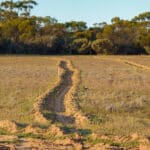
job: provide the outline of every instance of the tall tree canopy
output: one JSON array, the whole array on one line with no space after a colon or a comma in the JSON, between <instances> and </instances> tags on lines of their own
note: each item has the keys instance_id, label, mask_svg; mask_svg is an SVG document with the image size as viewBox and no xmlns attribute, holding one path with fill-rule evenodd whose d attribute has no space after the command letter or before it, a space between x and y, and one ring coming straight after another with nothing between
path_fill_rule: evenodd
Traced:
<instances>
[{"instance_id":1,"label":"tall tree canopy","mask_svg":"<svg viewBox=\"0 0 150 150\"><path fill-rule=\"evenodd\" d=\"M131 20L123 20L118 17L112 18L110 25L105 22L95 23L93 26L88 28L86 22L82 21L72 21L64 23L59 23L57 19L49 16L42 17L40 16L31 16L32 9L38 5L36 0L6 0L0 3L0 53L15 54L150 54L150 12L145 12L140 14L136 16Z\"/></svg>"}]
</instances>

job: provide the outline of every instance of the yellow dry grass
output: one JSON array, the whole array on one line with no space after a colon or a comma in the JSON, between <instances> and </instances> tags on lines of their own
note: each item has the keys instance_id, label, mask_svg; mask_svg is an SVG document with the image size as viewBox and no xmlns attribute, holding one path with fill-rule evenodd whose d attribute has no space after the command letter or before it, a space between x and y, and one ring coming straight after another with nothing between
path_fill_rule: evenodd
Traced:
<instances>
[{"instance_id":1,"label":"yellow dry grass","mask_svg":"<svg viewBox=\"0 0 150 150\"><path fill-rule=\"evenodd\" d=\"M43 109L45 101L49 96L49 94L54 92L55 87L59 86L61 83L62 76L63 76L65 71L60 67L61 63L61 61L59 61L57 65L57 72L58 70L57 75L58 77L56 81L53 85L53 87L48 89L40 95L37 99L37 101L34 105L34 117L37 123L44 124L45 124L45 125L50 123L51 121L44 117L43 112L42 114L44 107Z\"/></svg>"},{"instance_id":2,"label":"yellow dry grass","mask_svg":"<svg viewBox=\"0 0 150 150\"><path fill-rule=\"evenodd\" d=\"M21 57L12 56L14 57L8 56L0 56L0 120L13 120L19 123L32 123L35 121L33 115L33 107L35 103L36 103L38 99L36 98L39 96L48 89L52 88L57 79L57 64L59 60L60 59L49 57L40 57L36 56L30 57Z\"/></svg>"},{"instance_id":3,"label":"yellow dry grass","mask_svg":"<svg viewBox=\"0 0 150 150\"><path fill-rule=\"evenodd\" d=\"M25 129L25 133L35 133L47 137L46 132L50 137L53 135L60 134L60 138L64 138L64 130L68 130L71 124L65 124L66 129L65 128L57 127L57 123L55 123L55 117L53 121L54 124L49 126L45 129L40 128L33 125L36 121L45 123L52 120L47 120L43 114L43 101L45 104L45 98L49 96L50 93L55 94L57 93L57 100L59 106L55 105L51 107L59 107L58 112L64 104L65 109L63 115L69 116L74 118L76 123L75 130L69 135L73 137L74 131L82 133L85 143L106 143L110 145L114 145L116 141L126 147L136 147L138 144L137 140L143 139L143 136L147 137L146 142L150 134L150 112L149 108L150 102L150 89L149 85L150 81L150 68L149 70L150 57L142 56L124 56L82 56L60 57L41 57L37 56L27 57L19 56L21 57L0 56L0 120L7 120L5 121L0 121L1 127L3 129L7 128L15 134L17 132L22 134L22 136L28 136L21 133ZM31 124L24 129L21 130L12 120L13 120L19 123ZM76 143L81 148L84 144L74 142L69 137L66 141L76 146ZM60 84L63 84L65 91L62 91L62 88L57 88L61 91L54 91L56 87L63 86ZM61 60L66 64L66 66L60 67ZM60 121L64 122L64 118L59 117ZM89 133L86 134L84 129L88 129ZM58 66L60 71L60 75L58 78ZM76 128L84 128L81 131ZM62 76L66 72L66 77ZM78 135L77 133L77 138L82 138ZM56 99L48 99L52 101ZM29 136L34 136L29 134Z\"/></svg>"},{"instance_id":4,"label":"yellow dry grass","mask_svg":"<svg viewBox=\"0 0 150 150\"><path fill-rule=\"evenodd\" d=\"M150 132L149 125L150 127L150 112L149 108L150 102L150 85L149 87L150 79L150 71L140 67L128 64L124 63L123 59L128 59L131 61L132 57L114 56L96 56L91 57L85 56L77 56L75 57L68 57L68 59L71 59L76 68L80 70L81 74L81 78L80 87L78 90L78 99L80 106L81 110L89 117L92 123L91 128L95 132L100 134L117 135L131 135L135 133L139 135L145 136L149 136ZM145 65L146 61L147 67L150 62L150 57L141 57L137 56L137 61L134 55L133 59L136 63L140 62L139 66L140 64ZM123 61L117 61L118 59Z\"/></svg>"}]
</instances>

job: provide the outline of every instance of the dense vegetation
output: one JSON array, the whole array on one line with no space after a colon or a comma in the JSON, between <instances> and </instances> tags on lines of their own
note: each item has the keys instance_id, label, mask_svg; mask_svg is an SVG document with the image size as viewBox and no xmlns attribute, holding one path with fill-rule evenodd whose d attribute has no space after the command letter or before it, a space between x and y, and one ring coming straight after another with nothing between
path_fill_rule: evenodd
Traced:
<instances>
[{"instance_id":1,"label":"dense vegetation","mask_svg":"<svg viewBox=\"0 0 150 150\"><path fill-rule=\"evenodd\" d=\"M88 28L85 22L82 21L80 22L73 21L64 23L60 23L54 18L48 16L44 17L31 16L31 11L37 4L37 2L33 0L19 0L15 1L11 0L6 0L0 3L0 53L3 54L150 54L150 12L146 12L139 15L135 17L131 20L123 20L118 17L116 17L111 20L111 25L104 22L94 24L93 27Z\"/></svg>"}]
</instances>

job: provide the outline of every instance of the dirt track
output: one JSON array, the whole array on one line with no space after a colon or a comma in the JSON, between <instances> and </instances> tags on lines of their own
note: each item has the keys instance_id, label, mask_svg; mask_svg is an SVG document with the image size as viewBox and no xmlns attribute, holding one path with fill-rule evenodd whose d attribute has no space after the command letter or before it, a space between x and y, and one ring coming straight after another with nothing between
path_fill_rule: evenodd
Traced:
<instances>
[{"instance_id":1,"label":"dirt track","mask_svg":"<svg viewBox=\"0 0 150 150\"><path fill-rule=\"evenodd\" d=\"M70 61L62 60L61 59L59 66L58 66L60 71L62 72L59 77L57 83L55 87L49 91L47 91L44 95L40 97L38 103L35 108L36 108L35 113L35 117L37 121L45 123L47 121L51 121L51 122L54 126L54 130L53 130L51 126L50 127L50 131L48 132L54 131L54 133L54 134L58 135L60 134L65 135L64 131L57 126L57 123L59 123L63 126L69 125L69 124L74 127L73 131L72 132L77 134L77 138L79 130L78 127L83 127L83 124L87 122L87 118L80 113L77 107L76 101L75 100L74 95L76 92L79 80L78 74L79 76L78 70L75 69L72 65ZM41 141L35 141L26 139L22 139L20 145L15 146L17 150L22 149L26 149L28 146L28 149L32 149L34 144L38 145L38 149L43 149L39 147L41 146L40 145L46 149L58 149L56 148L63 149L69 149L67 148L76 149L82 149L83 145L80 141L76 142L73 140L69 138L67 138L67 139L63 141L64 140L56 141L56 143L46 143L46 140L44 143ZM44 114L45 110L47 112L53 113L54 117L52 117L46 114Z\"/></svg>"},{"instance_id":2,"label":"dirt track","mask_svg":"<svg viewBox=\"0 0 150 150\"><path fill-rule=\"evenodd\" d=\"M148 66L143 65L139 63L135 63L135 62L124 59L112 58L98 58L97 56L97 59L112 60L113 61L120 62L124 63L137 68L145 70L150 70L150 67Z\"/></svg>"},{"instance_id":3,"label":"dirt track","mask_svg":"<svg viewBox=\"0 0 150 150\"><path fill-rule=\"evenodd\" d=\"M53 92L49 94L49 95L45 100L44 108L48 111L50 111L54 113L55 115L55 120L54 118L53 122L59 122L63 124L74 123L74 117L70 116L67 115L66 112L65 100L65 96L68 92L70 89L72 85L72 78L71 78L73 73L67 66L67 62L63 61L61 61L60 66L64 71L64 73L62 75L60 85L56 86Z\"/></svg>"},{"instance_id":4,"label":"dirt track","mask_svg":"<svg viewBox=\"0 0 150 150\"><path fill-rule=\"evenodd\" d=\"M69 124L74 125L75 123L75 118L73 114L67 113L67 110L70 110L72 113L72 110L77 111L73 109L73 108L75 101L72 106L71 104L70 106L67 100L72 100L71 96L72 92L71 88L72 88L74 84L73 83L72 78L74 74L73 70L72 70L67 66L69 65L67 61L61 60L58 67L60 72L61 72L57 82L53 89L51 89L47 90L44 94L38 97L38 99L37 103L34 108L34 112L35 120L40 123L46 123L49 121L53 124L46 130L44 130L40 129L42 133L42 134L51 133L49 134L54 134L56 136L63 136L63 131L58 127L55 124L59 122L63 125L67 125ZM68 138L64 140L59 140L54 143L50 141L38 139L26 138L20 138L18 144L12 145L5 145L5 144L0 146L0 150L6 149L11 150L28 150L37 149L41 150L48 149L71 149L76 148L81 149L82 145L75 142L71 139ZM49 116L43 114L43 111L47 111L52 113L56 116L53 118L49 118ZM33 130L34 134L37 134L35 129L31 127L31 129L29 126L29 132Z\"/></svg>"}]
</instances>

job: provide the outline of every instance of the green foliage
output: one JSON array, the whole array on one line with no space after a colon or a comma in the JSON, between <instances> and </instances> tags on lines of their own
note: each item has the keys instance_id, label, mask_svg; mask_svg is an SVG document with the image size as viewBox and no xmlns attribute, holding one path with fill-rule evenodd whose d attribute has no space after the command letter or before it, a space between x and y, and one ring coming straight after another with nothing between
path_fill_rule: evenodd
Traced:
<instances>
[{"instance_id":1,"label":"green foliage","mask_svg":"<svg viewBox=\"0 0 150 150\"><path fill-rule=\"evenodd\" d=\"M150 47L148 46L146 46L144 47L147 54L150 54Z\"/></svg>"},{"instance_id":2,"label":"green foliage","mask_svg":"<svg viewBox=\"0 0 150 150\"><path fill-rule=\"evenodd\" d=\"M80 54L86 54L90 53L91 48L90 47L91 43L90 45L90 41L87 40L89 39L83 38L79 39L75 39L72 44L72 48L76 50L78 50L76 51Z\"/></svg>"},{"instance_id":3,"label":"green foliage","mask_svg":"<svg viewBox=\"0 0 150 150\"><path fill-rule=\"evenodd\" d=\"M120 18L119 17L115 17L111 19L111 22L114 23L119 23L120 22Z\"/></svg>"},{"instance_id":4,"label":"green foliage","mask_svg":"<svg viewBox=\"0 0 150 150\"><path fill-rule=\"evenodd\" d=\"M21 133L17 135L19 136L17 137L22 138L31 138L38 139L42 138L42 135L30 133Z\"/></svg>"},{"instance_id":5,"label":"green foliage","mask_svg":"<svg viewBox=\"0 0 150 150\"><path fill-rule=\"evenodd\" d=\"M134 17L132 20L133 21L138 21L136 22L140 21L142 22L145 21L150 21L150 12L146 12L139 14L139 15Z\"/></svg>"},{"instance_id":6,"label":"green foliage","mask_svg":"<svg viewBox=\"0 0 150 150\"><path fill-rule=\"evenodd\" d=\"M94 41L93 40L92 46L93 50L98 54L114 54L116 53L112 51L113 49L113 45L110 40L106 39L98 39Z\"/></svg>"},{"instance_id":7,"label":"green foliage","mask_svg":"<svg viewBox=\"0 0 150 150\"><path fill-rule=\"evenodd\" d=\"M70 22L66 22L66 25L65 23L67 30L72 32L85 30L87 27L85 22L79 21L81 22L72 21Z\"/></svg>"},{"instance_id":8,"label":"green foliage","mask_svg":"<svg viewBox=\"0 0 150 150\"><path fill-rule=\"evenodd\" d=\"M120 142L122 141L115 142L114 140L110 139L97 139L99 138L94 139L89 136L88 135L85 139L85 141L92 144L93 145L95 145L99 143L107 144L115 147L121 147L130 148L134 148L139 146L139 142L137 141L130 141Z\"/></svg>"},{"instance_id":9,"label":"green foliage","mask_svg":"<svg viewBox=\"0 0 150 150\"><path fill-rule=\"evenodd\" d=\"M0 135L9 135L10 134L7 130L0 128Z\"/></svg>"},{"instance_id":10,"label":"green foliage","mask_svg":"<svg viewBox=\"0 0 150 150\"><path fill-rule=\"evenodd\" d=\"M88 115L91 117L89 117L92 123L93 124L98 125L103 122L104 122L104 117L100 114L95 114L97 115L93 114L94 115L90 114Z\"/></svg>"},{"instance_id":11,"label":"green foliage","mask_svg":"<svg viewBox=\"0 0 150 150\"><path fill-rule=\"evenodd\" d=\"M144 54L149 53L150 49L149 38L150 12L146 12L139 15L132 19L132 21L123 20L118 17L111 18L112 24L108 24L105 22L95 23L92 28L88 28L86 22L80 21L72 21L64 23L59 23L56 19L49 16L41 17L31 16L31 11L37 4L37 2L33 0L18 0L14 1L10 0L6 0L0 3L1 8L0 9L0 53L38 54Z\"/></svg>"},{"instance_id":12,"label":"green foliage","mask_svg":"<svg viewBox=\"0 0 150 150\"><path fill-rule=\"evenodd\" d=\"M145 49L148 54L150 54L150 30L145 30L147 31L142 31L140 34L139 38L139 42Z\"/></svg>"}]
</instances>

